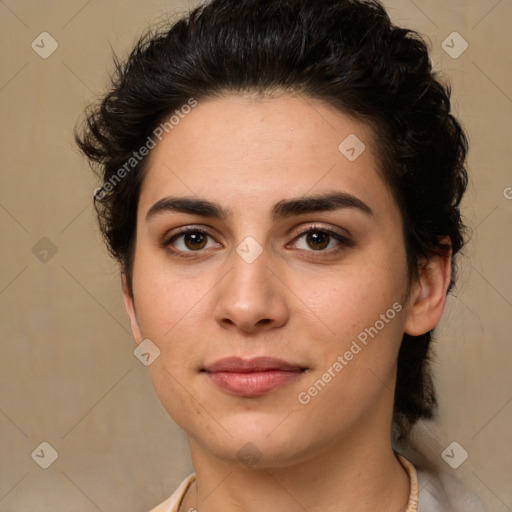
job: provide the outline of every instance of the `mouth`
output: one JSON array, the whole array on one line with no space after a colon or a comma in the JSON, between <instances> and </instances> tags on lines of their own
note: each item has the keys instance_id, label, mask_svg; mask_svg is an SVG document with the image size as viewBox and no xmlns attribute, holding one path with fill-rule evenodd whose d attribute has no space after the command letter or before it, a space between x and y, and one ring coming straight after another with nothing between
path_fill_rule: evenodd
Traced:
<instances>
[{"instance_id":1,"label":"mouth","mask_svg":"<svg viewBox=\"0 0 512 512\"><path fill-rule=\"evenodd\" d=\"M248 360L235 357L221 359L201 371L206 373L211 381L215 386L228 394L245 397L254 397L264 395L284 386L300 378L309 369L304 367L275 358L261 357Z\"/></svg>"}]
</instances>

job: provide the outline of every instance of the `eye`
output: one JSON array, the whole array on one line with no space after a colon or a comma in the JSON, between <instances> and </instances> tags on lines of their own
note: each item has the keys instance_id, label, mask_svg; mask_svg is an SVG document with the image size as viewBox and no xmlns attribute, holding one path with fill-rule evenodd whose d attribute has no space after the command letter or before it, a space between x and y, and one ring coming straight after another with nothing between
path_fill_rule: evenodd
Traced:
<instances>
[{"instance_id":1,"label":"eye","mask_svg":"<svg viewBox=\"0 0 512 512\"><path fill-rule=\"evenodd\" d=\"M320 252L333 253L353 245L351 241L345 236L340 233L314 226L299 234L294 240L300 243L295 242L294 245L298 248L310 252Z\"/></svg>"},{"instance_id":2,"label":"eye","mask_svg":"<svg viewBox=\"0 0 512 512\"><path fill-rule=\"evenodd\" d=\"M329 229L312 226L295 237L294 241L290 245L302 251L313 253L320 253L310 255L316 257L336 254L344 248L353 246L353 242L348 238L342 234ZM201 254L205 250L217 247L222 247L222 245L216 242L210 234L204 230L191 226L183 229L179 232L165 238L161 244L163 248L166 248L176 256L186 258L193 257L195 253Z\"/></svg>"},{"instance_id":3,"label":"eye","mask_svg":"<svg viewBox=\"0 0 512 512\"><path fill-rule=\"evenodd\" d=\"M206 231L193 227L184 229L178 233L174 234L170 238L166 238L161 244L165 247L173 246L170 250L178 255L181 255L178 253L186 253L197 252L221 245L217 243L209 243L209 239L214 240Z\"/></svg>"}]
</instances>

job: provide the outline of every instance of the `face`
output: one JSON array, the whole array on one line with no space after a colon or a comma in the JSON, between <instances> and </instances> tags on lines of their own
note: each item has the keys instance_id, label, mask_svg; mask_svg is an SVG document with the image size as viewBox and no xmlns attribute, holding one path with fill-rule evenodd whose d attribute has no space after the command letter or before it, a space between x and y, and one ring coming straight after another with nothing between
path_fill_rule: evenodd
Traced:
<instances>
[{"instance_id":1,"label":"face","mask_svg":"<svg viewBox=\"0 0 512 512\"><path fill-rule=\"evenodd\" d=\"M251 442L269 466L303 460L330 447L390 431L396 358L410 309L405 299L408 283L401 215L387 185L382 181L369 127L313 99L287 96L257 99L236 95L200 102L153 149L139 200L133 280L133 299L124 291L136 343L149 338L161 351L148 370L161 403L199 449L235 461L242 447Z\"/></svg>"}]
</instances>

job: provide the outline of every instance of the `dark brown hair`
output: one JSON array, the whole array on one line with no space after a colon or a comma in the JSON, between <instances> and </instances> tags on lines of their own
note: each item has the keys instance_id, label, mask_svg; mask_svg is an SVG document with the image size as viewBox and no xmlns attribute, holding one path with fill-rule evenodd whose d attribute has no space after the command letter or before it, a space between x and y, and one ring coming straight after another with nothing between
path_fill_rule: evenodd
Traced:
<instances>
[{"instance_id":1,"label":"dark brown hair","mask_svg":"<svg viewBox=\"0 0 512 512\"><path fill-rule=\"evenodd\" d=\"M130 286L135 244L137 205L147 157L134 158L134 152L146 144L160 123L189 103L229 93L289 91L320 100L366 123L373 129L383 177L391 190L401 211L410 279L415 278L421 261L450 249L442 237L449 237L453 256L464 246L464 228L458 207L468 183L464 164L467 152L467 139L460 125L450 112L450 88L442 83L432 69L426 44L416 32L393 25L381 4L374 0L214 0L195 9L187 16L157 32L149 32L140 39L127 59L117 62L111 89L99 103L88 110L84 128L76 137L79 147L95 166L105 185L94 196L101 229L111 254L119 261ZM421 417L431 417L437 404L429 367L429 347L433 332L416 337L404 334L399 356L394 412L394 431L397 438L405 439L414 423ZM455 264L452 258L452 288L455 278Z\"/></svg>"}]
</instances>

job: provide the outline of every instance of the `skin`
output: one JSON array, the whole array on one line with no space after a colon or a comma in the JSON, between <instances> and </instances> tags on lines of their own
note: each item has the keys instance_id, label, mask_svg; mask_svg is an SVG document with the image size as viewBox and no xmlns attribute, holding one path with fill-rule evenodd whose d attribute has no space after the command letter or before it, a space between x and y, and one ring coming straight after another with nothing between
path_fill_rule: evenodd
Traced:
<instances>
[{"instance_id":1,"label":"skin","mask_svg":"<svg viewBox=\"0 0 512 512\"><path fill-rule=\"evenodd\" d=\"M162 353L148 368L156 393L169 414L188 434L196 479L179 510L194 508L203 512L260 511L404 511L409 493L409 479L394 454L390 443L397 354L404 331L415 336L434 328L443 312L450 275L450 256L433 259L422 267L419 279L408 288L406 258L400 213L389 189L379 176L370 127L314 99L287 95L261 98L233 94L200 102L153 150L139 200L132 297L123 274L123 294L136 344L149 337ZM216 388L202 368L226 356L242 357L273 356L308 368L297 379L261 397L236 397ZM352 194L371 208L372 216L356 208L298 214L275 222L271 216L273 206L283 200L334 191ZM296 398L323 375L364 329L374 325L397 302L403 308L306 406ZM225 220L169 211L145 219L150 208L165 196L205 198L232 212ZM319 250L303 233L311 228L337 230L353 242L347 247L328 237L329 245ZM165 247L161 244L184 226L195 226L211 235L201 250L183 235ZM337 148L349 134L355 134L367 147L355 161L349 161ZM249 264L235 250L248 235L256 239L263 252ZM251 468L238 458L239 449L251 442L261 457ZM172 248L188 255L188 259L173 255Z\"/></svg>"}]
</instances>

